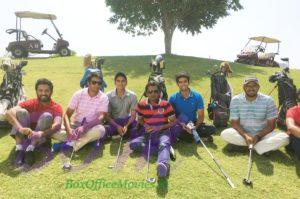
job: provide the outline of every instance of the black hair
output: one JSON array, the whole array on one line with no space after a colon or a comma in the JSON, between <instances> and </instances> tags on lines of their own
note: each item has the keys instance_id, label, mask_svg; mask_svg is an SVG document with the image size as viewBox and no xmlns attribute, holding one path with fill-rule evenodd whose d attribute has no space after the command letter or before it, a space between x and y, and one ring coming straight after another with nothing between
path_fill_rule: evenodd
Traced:
<instances>
[{"instance_id":1,"label":"black hair","mask_svg":"<svg viewBox=\"0 0 300 199\"><path fill-rule=\"evenodd\" d=\"M144 92L144 95L145 97L149 87L152 86L156 86L160 94L161 90L160 87L158 83L154 81L150 81L146 84Z\"/></svg>"},{"instance_id":2,"label":"black hair","mask_svg":"<svg viewBox=\"0 0 300 199\"><path fill-rule=\"evenodd\" d=\"M176 81L177 84L179 80L179 79L183 77L187 79L189 83L190 77L190 76L186 71L182 71L178 73L177 73L175 77Z\"/></svg>"},{"instance_id":3,"label":"black hair","mask_svg":"<svg viewBox=\"0 0 300 199\"><path fill-rule=\"evenodd\" d=\"M115 82L118 77L123 77L127 82L127 77L125 73L120 71L116 73L114 77L114 80Z\"/></svg>"},{"instance_id":4,"label":"black hair","mask_svg":"<svg viewBox=\"0 0 300 199\"><path fill-rule=\"evenodd\" d=\"M48 85L52 94L53 90L53 85L51 81L45 78L41 78L37 80L35 86L35 90L37 91L38 86L41 85Z\"/></svg>"},{"instance_id":5,"label":"black hair","mask_svg":"<svg viewBox=\"0 0 300 199\"><path fill-rule=\"evenodd\" d=\"M97 78L101 79L101 78L100 74L96 72L93 72L89 74L87 81L90 82L93 77L97 77Z\"/></svg>"}]
</instances>

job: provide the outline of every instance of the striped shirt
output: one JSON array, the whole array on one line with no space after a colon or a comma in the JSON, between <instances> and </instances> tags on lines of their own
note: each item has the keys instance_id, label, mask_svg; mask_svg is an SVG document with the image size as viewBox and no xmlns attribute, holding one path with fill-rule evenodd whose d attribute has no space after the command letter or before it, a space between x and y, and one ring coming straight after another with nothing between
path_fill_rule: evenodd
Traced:
<instances>
[{"instance_id":1,"label":"striped shirt","mask_svg":"<svg viewBox=\"0 0 300 199\"><path fill-rule=\"evenodd\" d=\"M86 88L78 91L73 95L69 104L68 108L75 110L75 114L73 118L73 122L75 125L81 123L84 117L85 117L87 122L89 122L99 117L100 117L100 112L107 112L108 110L108 102L109 104L108 98L106 94L99 91L99 92L96 96L92 97L88 94L88 88Z\"/></svg>"},{"instance_id":2,"label":"striped shirt","mask_svg":"<svg viewBox=\"0 0 300 199\"><path fill-rule=\"evenodd\" d=\"M158 104L152 105L148 103L148 99L145 99L138 103L136 110L138 117L142 117L144 122L149 125L152 126L158 126L163 125L169 123L169 118L175 116L174 113L173 109L171 105L168 101L163 100L159 100Z\"/></svg>"},{"instance_id":3,"label":"striped shirt","mask_svg":"<svg viewBox=\"0 0 300 199\"><path fill-rule=\"evenodd\" d=\"M277 118L278 112L273 99L269 96L259 93L257 94L257 98L251 102L246 100L245 93L233 97L231 101L230 108L230 120L239 120L242 127L245 131L253 135L255 135L267 126L267 121L273 119Z\"/></svg>"}]
</instances>

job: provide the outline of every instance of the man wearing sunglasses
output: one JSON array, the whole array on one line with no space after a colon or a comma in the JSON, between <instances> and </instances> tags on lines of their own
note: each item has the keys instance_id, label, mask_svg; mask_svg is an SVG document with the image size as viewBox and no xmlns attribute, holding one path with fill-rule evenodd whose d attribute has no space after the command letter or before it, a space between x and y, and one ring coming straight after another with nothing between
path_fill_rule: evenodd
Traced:
<instances>
[{"instance_id":1,"label":"man wearing sunglasses","mask_svg":"<svg viewBox=\"0 0 300 199\"><path fill-rule=\"evenodd\" d=\"M288 135L282 132L274 132L278 112L273 99L269 96L257 92L260 90L259 80L255 77L246 77L243 84L244 93L238 95L233 98L230 105L230 117L232 128L229 128L222 131L220 137L226 142L230 144L228 149L233 150L235 145L242 146L248 146L253 145L256 152L260 155L287 145L289 141Z\"/></svg>"},{"instance_id":2,"label":"man wearing sunglasses","mask_svg":"<svg viewBox=\"0 0 300 199\"><path fill-rule=\"evenodd\" d=\"M103 118L108 110L108 98L106 94L99 90L101 82L101 76L97 73L91 73L88 79L88 87L75 92L71 99L68 107L64 116L64 124L67 134L67 141L65 147L70 150L64 150L68 151L72 150L77 151L85 145L90 142L97 140L101 138L105 135L105 130L102 124ZM72 122L70 121L73 114L74 116Z\"/></svg>"},{"instance_id":3,"label":"man wearing sunglasses","mask_svg":"<svg viewBox=\"0 0 300 199\"><path fill-rule=\"evenodd\" d=\"M151 138L151 152L158 151L158 158L157 173L159 178L164 178L168 176L170 168L169 162L170 156L170 133L169 129L173 126L176 121L176 118L171 104L167 101L160 99L160 94L159 85L153 81L149 81L145 88L145 95L147 98L139 102L137 106L136 110L138 117L138 124L141 128L142 135L134 139L130 143L130 149L137 151L142 151Z\"/></svg>"},{"instance_id":4,"label":"man wearing sunglasses","mask_svg":"<svg viewBox=\"0 0 300 199\"><path fill-rule=\"evenodd\" d=\"M126 89L127 81L127 77L125 73L121 72L117 72L114 78L116 88L108 93L107 94L109 101L108 113L105 118L109 125L105 126L107 136L112 136L118 134L122 137L124 134L124 138L128 138L130 136L131 138L136 137L136 115L135 108L137 104L137 98L135 93L131 91ZM130 131L127 133L125 132Z\"/></svg>"}]
</instances>

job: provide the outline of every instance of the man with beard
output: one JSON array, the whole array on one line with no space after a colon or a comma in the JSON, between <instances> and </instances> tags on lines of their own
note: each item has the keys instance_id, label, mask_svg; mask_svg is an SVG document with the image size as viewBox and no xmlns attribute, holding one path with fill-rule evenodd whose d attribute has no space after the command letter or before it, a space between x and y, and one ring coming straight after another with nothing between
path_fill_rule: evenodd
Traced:
<instances>
[{"instance_id":1,"label":"man with beard","mask_svg":"<svg viewBox=\"0 0 300 199\"><path fill-rule=\"evenodd\" d=\"M54 136L60 129L62 121L62 114L63 112L61 106L53 101L51 98L53 91L53 85L51 81L47 79L43 78L36 81L35 87L37 98L31 99L21 103L7 111L6 116L7 119L13 127L11 132L11 136L15 139L16 143L16 152L17 154L15 162L16 166L21 166L24 162L30 165L34 164L34 151L37 146L47 141L51 143L50 138Z\"/></svg>"},{"instance_id":2,"label":"man with beard","mask_svg":"<svg viewBox=\"0 0 300 199\"><path fill-rule=\"evenodd\" d=\"M233 98L230 105L230 117L232 128L228 128L221 132L221 138L225 141L230 144L242 146L249 146L252 144L257 153L261 155L267 152L275 150L283 146L286 146L289 142L288 135L282 132L274 132L275 125L278 114L274 101L271 97L260 93L258 93L260 87L258 79L255 77L248 77L244 79L243 87L244 93L238 95ZM233 146L228 148L234 148Z\"/></svg>"}]
</instances>

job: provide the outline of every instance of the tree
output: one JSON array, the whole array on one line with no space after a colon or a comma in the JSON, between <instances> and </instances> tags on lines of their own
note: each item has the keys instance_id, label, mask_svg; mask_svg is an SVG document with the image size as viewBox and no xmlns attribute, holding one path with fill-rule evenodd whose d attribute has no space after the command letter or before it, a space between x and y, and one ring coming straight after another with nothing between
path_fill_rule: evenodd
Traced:
<instances>
[{"instance_id":1,"label":"tree","mask_svg":"<svg viewBox=\"0 0 300 199\"><path fill-rule=\"evenodd\" d=\"M177 27L180 31L184 31L193 35L200 33L202 28L211 28L216 24L218 19L229 15L229 11L232 10L236 11L243 8L242 7L238 0L106 0L106 6L108 6L114 14L113 16L109 18L109 23L118 24L118 29L122 30L133 35L149 35L161 28L164 33L165 49L165 54L171 54L172 39L174 31Z\"/></svg>"}]
</instances>

